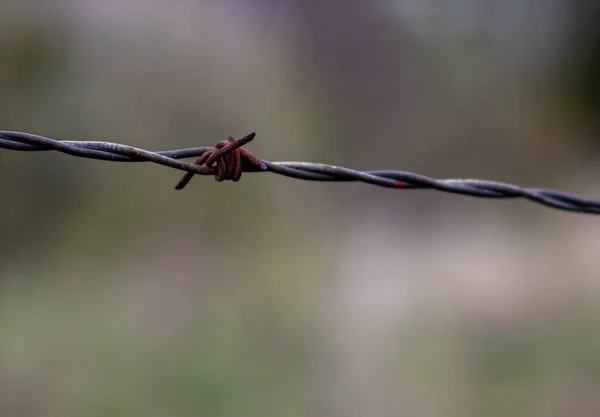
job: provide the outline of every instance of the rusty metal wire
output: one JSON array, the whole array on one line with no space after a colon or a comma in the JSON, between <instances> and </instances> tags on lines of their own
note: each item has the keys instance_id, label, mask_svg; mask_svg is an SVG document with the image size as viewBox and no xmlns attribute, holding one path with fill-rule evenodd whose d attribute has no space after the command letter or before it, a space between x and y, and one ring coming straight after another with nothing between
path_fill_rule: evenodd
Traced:
<instances>
[{"instance_id":1,"label":"rusty metal wire","mask_svg":"<svg viewBox=\"0 0 600 417\"><path fill-rule=\"evenodd\" d=\"M252 132L239 139L230 138L217 144L213 147L202 147L153 152L123 144L97 141L61 141L33 134L9 131L0 131L0 148L19 151L56 151L78 157L118 162L152 162L187 172L175 188L180 189L184 188L194 175L214 175L218 181L229 180L238 181L243 172L270 172L293 178L312 181L343 182L363 182L383 187L403 190L414 189L430 189L475 197L492 198L524 198L549 207L567 211L594 214L600 214L600 200L576 196L551 190L535 188L525 188L501 182L476 179L436 179L409 172L388 170L360 171L332 165L306 162L271 162L260 159L242 147L254 139L256 132ZM180 160L192 157L199 157L194 164Z\"/></svg>"}]
</instances>

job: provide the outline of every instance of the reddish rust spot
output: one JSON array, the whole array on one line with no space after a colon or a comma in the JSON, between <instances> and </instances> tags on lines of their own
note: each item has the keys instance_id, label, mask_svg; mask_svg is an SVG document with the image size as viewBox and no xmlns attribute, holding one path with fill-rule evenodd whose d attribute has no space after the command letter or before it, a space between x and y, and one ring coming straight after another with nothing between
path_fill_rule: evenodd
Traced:
<instances>
[{"instance_id":1,"label":"reddish rust spot","mask_svg":"<svg viewBox=\"0 0 600 417\"><path fill-rule=\"evenodd\" d=\"M394 184L396 188L401 188L405 187L406 183L402 181L398 180L395 180Z\"/></svg>"}]
</instances>

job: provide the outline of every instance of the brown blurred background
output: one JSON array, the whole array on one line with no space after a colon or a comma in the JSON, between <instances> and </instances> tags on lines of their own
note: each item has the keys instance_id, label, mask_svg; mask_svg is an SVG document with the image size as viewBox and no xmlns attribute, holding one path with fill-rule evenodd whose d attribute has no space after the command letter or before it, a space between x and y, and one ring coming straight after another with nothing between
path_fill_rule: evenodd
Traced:
<instances>
[{"instance_id":1,"label":"brown blurred background","mask_svg":"<svg viewBox=\"0 0 600 417\"><path fill-rule=\"evenodd\" d=\"M396 192L366 185L308 183L271 175L248 174L236 185L197 177L182 193L172 190L181 173L151 164L121 164L84 160L52 153L34 154L0 150L0 230L0 416L457 416L600 416L600 223L596 217L560 212L520 200L491 201L433 192ZM259 136L248 148L265 159L326 162L361 169L401 169L438 177L479 177L600 197L600 1L381 0L377 1L243 0L0 0L0 129L25 131L61 139L115 141L154 150L206 145L256 129Z\"/></svg>"}]
</instances>

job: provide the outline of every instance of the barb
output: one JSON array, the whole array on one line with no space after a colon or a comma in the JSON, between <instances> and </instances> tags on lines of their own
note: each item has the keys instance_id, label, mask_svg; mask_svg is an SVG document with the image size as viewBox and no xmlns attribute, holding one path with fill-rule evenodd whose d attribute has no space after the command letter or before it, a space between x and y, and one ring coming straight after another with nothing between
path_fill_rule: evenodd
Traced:
<instances>
[{"instance_id":1,"label":"barb","mask_svg":"<svg viewBox=\"0 0 600 417\"><path fill-rule=\"evenodd\" d=\"M229 180L238 181L243 172L270 172L297 179L313 181L342 182L363 182L383 187L405 190L414 189L430 189L469 196L487 198L524 198L549 207L567 211L594 214L600 214L600 200L582 197L551 190L535 188L524 188L501 182L476 179L435 179L423 175L401 171L382 170L374 171L359 171L333 165L303 162L271 162L257 158L242 146L253 140L255 136L254 131L239 139L230 138L219 142L213 147L190 148L153 152L123 144L97 141L61 141L27 133L8 131L0 131L0 148L19 151L56 151L78 157L118 162L152 162L187 172L174 188L181 189L196 175L214 175L217 181ZM180 160L192 157L199 157L194 164Z\"/></svg>"},{"instance_id":2,"label":"barb","mask_svg":"<svg viewBox=\"0 0 600 417\"><path fill-rule=\"evenodd\" d=\"M213 163L217 163L215 178L218 182L228 179L237 182L241 177L244 167L244 162L258 167L262 169L267 168L260 159L256 157L247 150L240 147L253 140L256 134L254 130L240 139L235 139L230 137L226 140L218 142L215 146L215 149L204 152L195 162L196 165L204 165L208 168L213 168ZM187 172L175 187L178 190L183 189L189 182L195 173Z\"/></svg>"}]
</instances>

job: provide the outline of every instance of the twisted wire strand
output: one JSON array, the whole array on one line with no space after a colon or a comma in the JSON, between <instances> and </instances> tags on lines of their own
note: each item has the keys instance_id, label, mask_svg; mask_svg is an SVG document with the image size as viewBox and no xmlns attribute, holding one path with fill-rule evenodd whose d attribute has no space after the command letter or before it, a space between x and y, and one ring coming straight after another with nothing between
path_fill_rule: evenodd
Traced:
<instances>
[{"instance_id":1,"label":"twisted wire strand","mask_svg":"<svg viewBox=\"0 0 600 417\"><path fill-rule=\"evenodd\" d=\"M388 170L360 171L333 165L307 162L271 162L257 158L242 146L254 139L256 132L251 132L242 138L219 142L215 147L197 147L154 152L123 144L100 141L62 141L28 133L9 131L0 131L0 148L18 151L56 151L78 157L117 162L151 162L188 172L176 188L183 188L194 174L203 175L214 175L218 180L229 179L238 180L242 172L270 172L289 177L303 180L333 182L362 182L383 187L405 190L414 189L431 189L451 193L484 198L524 198L552 208L578 213L600 214L600 199L586 198L552 190L536 188L523 188L515 185L494 181L475 179L436 179L411 172ZM198 157L197 164L189 163L181 159ZM211 152L208 157L201 158L206 152ZM232 163L238 164L232 167Z\"/></svg>"}]
</instances>

